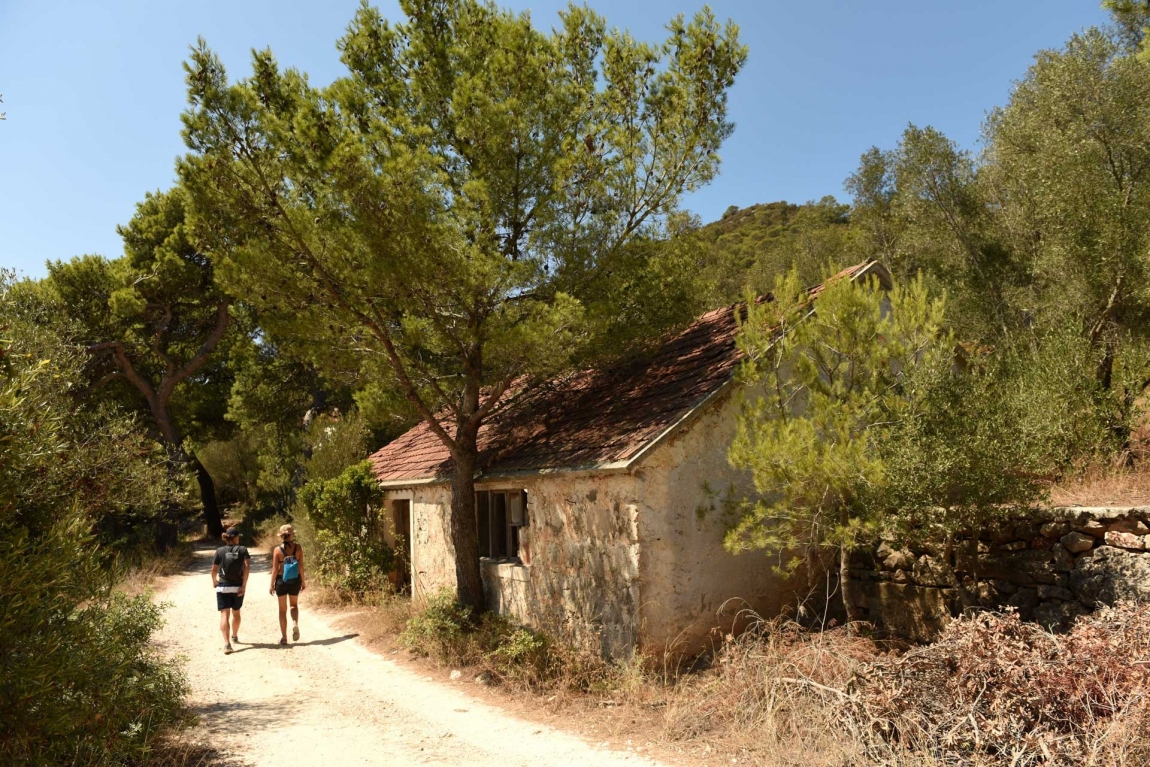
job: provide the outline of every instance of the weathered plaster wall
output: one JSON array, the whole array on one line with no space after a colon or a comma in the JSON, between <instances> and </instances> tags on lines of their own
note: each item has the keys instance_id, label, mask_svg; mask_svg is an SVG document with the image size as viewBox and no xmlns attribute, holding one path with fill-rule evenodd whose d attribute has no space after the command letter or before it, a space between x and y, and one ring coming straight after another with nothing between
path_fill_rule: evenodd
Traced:
<instances>
[{"instance_id":1,"label":"weathered plaster wall","mask_svg":"<svg viewBox=\"0 0 1150 767\"><path fill-rule=\"evenodd\" d=\"M644 507L639 517L642 641L643 650L657 653L669 647L690 653L704 646L713 626L729 627L739 609L749 607L765 617L777 614L785 607L795 607L807 590L794 588L772 570L778 560L758 551L734 555L723 549L723 540L730 523L728 500L744 497L752 489L749 473L734 470L727 461L727 451L734 438L740 391L737 387L709 407L671 439L655 448L635 470Z\"/></svg>"},{"instance_id":2,"label":"weathered plaster wall","mask_svg":"<svg viewBox=\"0 0 1150 767\"><path fill-rule=\"evenodd\" d=\"M1054 630L1066 629L1074 618L1093 609L1099 603L1111 603L1119 599L1148 600L1150 591L1150 508L1070 508L1046 510L1009 521L998 529L958 540L951 551L929 546L899 546L891 541L853 559L852 575L865 598L868 620L891 634L918 641L930 641L963 607L1015 608L1023 619L1037 621Z\"/></svg>"},{"instance_id":3,"label":"weathered plaster wall","mask_svg":"<svg viewBox=\"0 0 1150 767\"><path fill-rule=\"evenodd\" d=\"M519 488L527 490L529 526L521 529L521 548L524 552L524 564L483 562L483 572L489 608L513 617L520 622L609 657L624 658L632 655L637 637L639 593L637 517L639 513L633 477L621 474L552 474L511 483L481 483L480 488L500 489Z\"/></svg>"},{"instance_id":4,"label":"weathered plaster wall","mask_svg":"<svg viewBox=\"0 0 1150 767\"><path fill-rule=\"evenodd\" d=\"M415 486L411 493L411 519L413 543L412 552L413 599L419 601L442 589L455 589L457 585L455 576L454 553L447 524L451 495L450 485L438 484Z\"/></svg>"}]
</instances>

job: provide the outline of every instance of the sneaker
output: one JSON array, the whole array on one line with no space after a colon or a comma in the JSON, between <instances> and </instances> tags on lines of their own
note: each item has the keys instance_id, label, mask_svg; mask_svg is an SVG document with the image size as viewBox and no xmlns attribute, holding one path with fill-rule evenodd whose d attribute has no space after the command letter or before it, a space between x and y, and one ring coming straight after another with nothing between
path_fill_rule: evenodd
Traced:
<instances>
[{"instance_id":1,"label":"sneaker","mask_svg":"<svg viewBox=\"0 0 1150 767\"><path fill-rule=\"evenodd\" d=\"M234 635L231 638L231 642L237 644L239 644L238 636Z\"/></svg>"},{"instance_id":2,"label":"sneaker","mask_svg":"<svg viewBox=\"0 0 1150 767\"><path fill-rule=\"evenodd\" d=\"M293 625L292 636L293 641L298 641L300 637L300 631L297 623L296 625Z\"/></svg>"},{"instance_id":3,"label":"sneaker","mask_svg":"<svg viewBox=\"0 0 1150 767\"><path fill-rule=\"evenodd\" d=\"M288 644L288 642L286 638L281 638L278 643L279 645L284 646Z\"/></svg>"},{"instance_id":4,"label":"sneaker","mask_svg":"<svg viewBox=\"0 0 1150 767\"><path fill-rule=\"evenodd\" d=\"M224 653L226 654L230 654L234 652L232 645L229 643L224 646Z\"/></svg>"}]
</instances>

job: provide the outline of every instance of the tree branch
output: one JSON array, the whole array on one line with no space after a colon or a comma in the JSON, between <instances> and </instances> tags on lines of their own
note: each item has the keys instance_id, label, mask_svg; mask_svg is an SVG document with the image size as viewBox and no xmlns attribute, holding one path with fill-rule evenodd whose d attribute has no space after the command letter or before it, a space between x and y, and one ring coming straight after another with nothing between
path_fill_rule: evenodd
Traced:
<instances>
[{"instance_id":1,"label":"tree branch","mask_svg":"<svg viewBox=\"0 0 1150 767\"><path fill-rule=\"evenodd\" d=\"M332 276L328 273L302 236L295 228L258 163L226 116L220 115L222 121L228 128L239 152L257 178L272 206L287 230L289 237L295 241L295 251L307 261L318 277L318 281L334 302L357 318L383 345L389 361L399 380L406 396L439 439L453 452L456 448L456 441L447 433L418 393L388 332L364 312L352 306L340 293ZM236 173L239 183L246 183Z\"/></svg>"},{"instance_id":2,"label":"tree branch","mask_svg":"<svg viewBox=\"0 0 1150 767\"><path fill-rule=\"evenodd\" d=\"M142 376L138 372L128 358L122 343L118 341L110 341L90 345L86 350L93 355L105 351L111 351L120 370L120 374L135 386L145 398L151 407L156 400L156 392L150 383ZM110 376L106 376L100 380L102 384Z\"/></svg>"},{"instance_id":3,"label":"tree branch","mask_svg":"<svg viewBox=\"0 0 1150 767\"><path fill-rule=\"evenodd\" d=\"M181 368L165 376L160 387L160 395L162 403L165 407L176 385L192 375L204 365L208 357L218 344L226 332L230 321L229 308L231 303L230 299L223 299L217 303L216 322L213 329L191 360Z\"/></svg>"}]
</instances>

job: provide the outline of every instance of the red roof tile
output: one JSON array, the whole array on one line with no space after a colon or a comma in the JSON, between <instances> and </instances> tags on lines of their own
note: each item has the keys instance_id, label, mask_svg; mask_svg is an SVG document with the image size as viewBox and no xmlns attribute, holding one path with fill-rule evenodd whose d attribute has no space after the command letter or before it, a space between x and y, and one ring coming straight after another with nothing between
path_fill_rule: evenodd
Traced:
<instances>
[{"instance_id":1,"label":"red roof tile","mask_svg":"<svg viewBox=\"0 0 1150 767\"><path fill-rule=\"evenodd\" d=\"M576 371L517 394L481 427L478 437L480 471L488 477L507 473L596 467L629 461L731 379L742 356L736 347L735 305L708 312L683 331L667 339L655 352L612 369ZM378 480L391 485L449 478L452 460L446 448L426 424L422 422L370 457ZM870 269L872 262L845 269L842 275L854 277ZM451 433L454 427L446 421L443 426Z\"/></svg>"}]
</instances>

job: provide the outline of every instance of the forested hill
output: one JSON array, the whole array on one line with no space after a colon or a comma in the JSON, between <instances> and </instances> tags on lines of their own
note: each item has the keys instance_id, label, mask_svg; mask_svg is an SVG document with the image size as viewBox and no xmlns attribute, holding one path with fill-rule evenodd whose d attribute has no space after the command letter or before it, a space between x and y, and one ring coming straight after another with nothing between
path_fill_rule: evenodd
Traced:
<instances>
[{"instance_id":1,"label":"forested hill","mask_svg":"<svg viewBox=\"0 0 1150 767\"><path fill-rule=\"evenodd\" d=\"M849 222L849 207L828 196L817 202L794 204L784 201L757 204L745 208L729 207L721 219L701 227L697 235L706 248L717 284L713 303L720 305L739 299L747 284L759 293L770 289L776 275L796 266L803 280L811 284L818 282L829 263L843 264L854 259Z\"/></svg>"}]
</instances>

